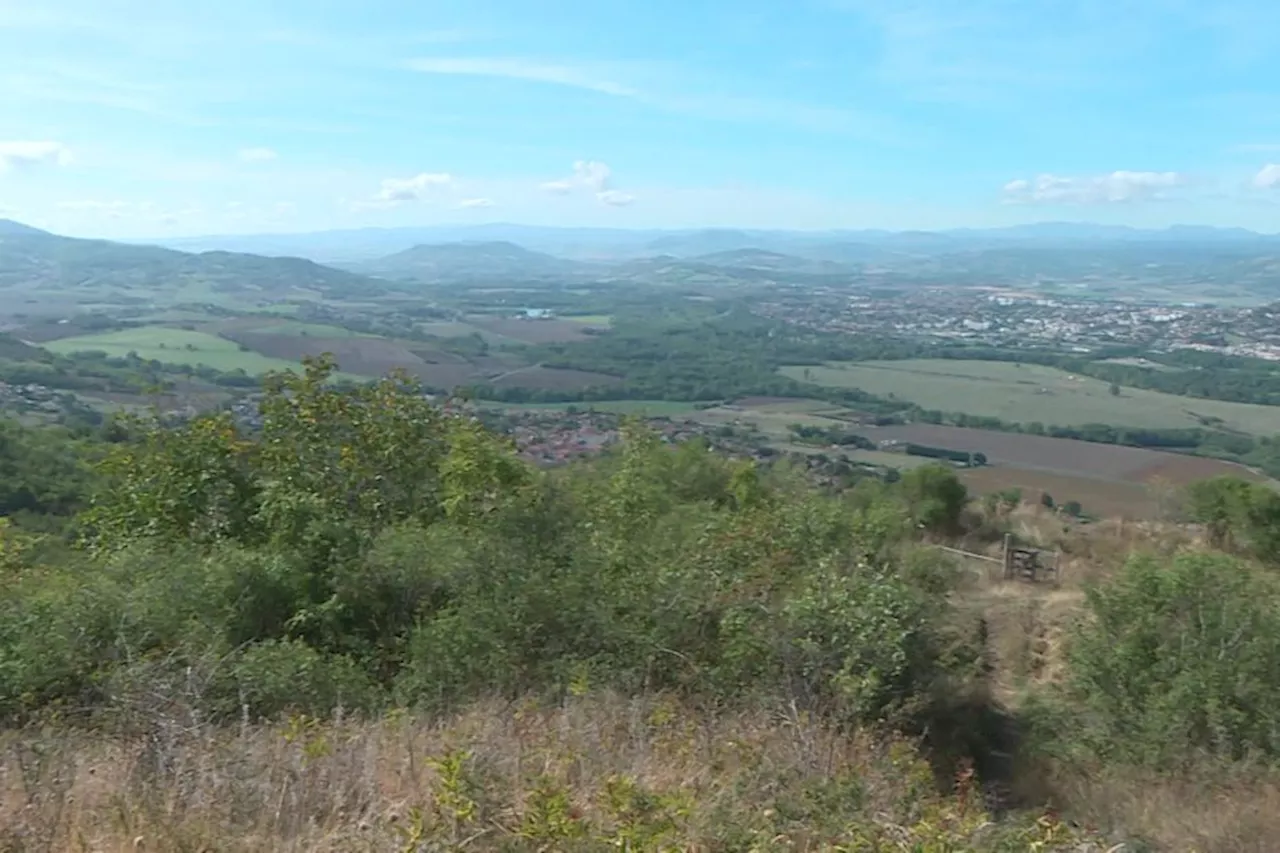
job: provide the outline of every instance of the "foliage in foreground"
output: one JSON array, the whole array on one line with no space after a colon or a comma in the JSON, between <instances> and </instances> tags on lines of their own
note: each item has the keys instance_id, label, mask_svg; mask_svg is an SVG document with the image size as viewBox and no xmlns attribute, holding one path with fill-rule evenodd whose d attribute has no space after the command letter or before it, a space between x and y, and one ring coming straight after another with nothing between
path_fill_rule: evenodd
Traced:
<instances>
[{"instance_id":1,"label":"foliage in foreground","mask_svg":"<svg viewBox=\"0 0 1280 853\"><path fill-rule=\"evenodd\" d=\"M964 502L964 489L945 468L921 468L890 488L873 482L843 499L819 494L783 476L767 478L749 463L723 459L696 443L672 449L642 429L632 430L619 453L603 461L548 475L530 468L474 420L433 405L399 379L344 392L324 384L332 365L316 361L303 376L279 377L264 405L261 432L247 435L226 417L207 417L174 429L150 428L109 461L107 486L83 521L88 549L76 558L51 564L23 560L8 571L12 594L0 606L0 713L17 719L51 707L70 712L118 709L180 685L198 685L205 715L227 718L400 705L444 709L478 695L565 691L584 684L634 691L669 690L723 700L778 695L849 721L906 720L922 712L951 679L964 679L976 654L944 619L949 571L935 559L898 560L898 546L919 529L953 527Z\"/></svg>"},{"instance_id":2,"label":"foliage in foreground","mask_svg":"<svg viewBox=\"0 0 1280 853\"><path fill-rule=\"evenodd\" d=\"M1088 615L1068 649L1068 679L1058 697L1057 740L1059 747L1077 756L1168 768L1209 758L1233 763L1247 759L1271 762L1280 757L1280 589L1270 572L1257 570L1225 555L1187 553L1165 563L1144 555L1130 559L1113 581L1088 591Z\"/></svg>"},{"instance_id":3,"label":"foliage in foreground","mask_svg":"<svg viewBox=\"0 0 1280 853\"><path fill-rule=\"evenodd\" d=\"M934 748L960 733L960 752L985 736L960 709L985 686L980 626L953 606L958 578L936 553L915 547L920 536L958 532L968 496L949 468L926 465L889 484L866 480L840 496L821 493L790 473L723 458L694 443L671 447L638 427L607 457L551 473L532 469L470 417L429 403L414 386L396 379L351 391L326 384L332 365L319 360L302 376L277 377L263 406L262 428L250 434L221 416L129 431L104 470L105 489L78 522L86 547L73 555L48 549L29 529L0 529L0 717L5 722L87 721L153 751L191 731L226 738L234 720L247 738L257 720L293 718L318 767L335 741L308 735L353 713L407 709L447 715L482 697L533 697L567 707L583 695L672 696L710 727L725 708L779 708L837 731L927 730ZM1033 743L1063 767L1082 770L1272 763L1280 752L1280 592L1264 570L1226 554L1188 554L1160 562L1139 557L1088 595L1086 612L1067 650L1064 683L1032 696ZM847 813L823 843L847 850L1031 850L1032 835L1003 848L1002 834L1029 830L1016 822L990 827L960 800L912 791L906 818ZM1260 554L1270 506L1258 493L1219 483L1193 495L1192 505L1226 548ZM563 827L560 794L525 775L493 817L518 828L544 793L539 820ZM618 843L618 814L587 804L617 793L602 777L582 794L582 833L564 848ZM643 804L688 793L632 777ZM729 846L768 850L791 831L741 837ZM708 746L704 769L714 779L736 766ZM631 849L666 849L662 834L631 844ZM286 784L299 785L306 768L298 764ZM569 758L560 783L577 778Z\"/></svg>"}]
</instances>

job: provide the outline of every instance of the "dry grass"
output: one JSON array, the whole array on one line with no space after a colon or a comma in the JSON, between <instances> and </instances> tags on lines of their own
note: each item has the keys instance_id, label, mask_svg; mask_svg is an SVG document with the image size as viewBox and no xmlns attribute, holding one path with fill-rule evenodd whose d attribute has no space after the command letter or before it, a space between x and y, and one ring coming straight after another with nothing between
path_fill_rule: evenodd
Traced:
<instances>
[{"instance_id":1,"label":"dry grass","mask_svg":"<svg viewBox=\"0 0 1280 853\"><path fill-rule=\"evenodd\" d=\"M395 713L379 719L291 720L276 724L206 725L174 700L164 711L135 707L126 714L130 736L57 727L0 733L0 853L71 851L265 851L572 850L934 850L964 853L993 850L1237 853L1275 850L1280 833L1280 774L1206 769L1173 777L1113 770L1071 776L1054 767L1025 768L1002 784L1056 806L1078 829L1041 848L1032 845L1061 827L1029 823L1026 814L992 825L971 797L939 793L931 769L906 742L864 734L846 735L799 711L779 705L731 712L691 707L660 695L633 699L590 693L555 705L490 701L437 721ZM991 696L1015 715L1021 697L1062 677L1064 635L1082 612L1082 583L1102 577L1133 551L1164 552L1203 547L1193 531L1157 523L1068 526L1042 510L1023 507L1004 517L1025 539L1066 551L1073 567L1062 587L980 581L966 587L958 604L987 624ZM1142 839L1143 844L1106 846L1099 839Z\"/></svg>"},{"instance_id":2,"label":"dry grass","mask_svg":"<svg viewBox=\"0 0 1280 853\"><path fill-rule=\"evenodd\" d=\"M808 850L881 839L864 850L935 849L886 846L892 837L913 844L921 832L954 832L964 845L937 849L964 851L989 849L979 842L999 830L963 797L937 797L928 768L902 742L842 735L796 711L720 713L690 710L660 696L634 700L588 696L553 707L489 702L437 723L394 715L377 721L289 722L277 726L205 727L158 726L141 740L50 730L9 733L0 740L0 851L20 851L415 851L421 849L769 849ZM1035 836L1058 834L1057 851L1102 849L1066 841L1065 828L1046 825L1030 829Z\"/></svg>"},{"instance_id":3,"label":"dry grass","mask_svg":"<svg viewBox=\"0 0 1280 853\"><path fill-rule=\"evenodd\" d=\"M963 614L981 617L986 625L991 698L1015 715L1024 696L1059 682L1065 675L1065 644L1072 627L1084 616L1085 586L1107 580L1131 556L1138 553L1170 556L1184 551L1211 551L1200 530L1193 526L1154 521L1107 520L1089 524L1066 523L1054 513L1038 506L1024 505L986 521L1012 532L1020 542L1062 551L1062 582L1058 586L986 580L968 583L957 600ZM1224 770L1221 764L1209 760L1174 777L1134 770L1100 768L1088 775L1068 774L1055 767L1040 767L1011 783L1047 795L1075 821L1108 834L1142 839L1146 849L1182 853L1272 853L1280 848L1280 772L1264 769ZM988 538L962 543L970 549L998 556L1000 548Z\"/></svg>"},{"instance_id":4,"label":"dry grass","mask_svg":"<svg viewBox=\"0 0 1280 853\"><path fill-rule=\"evenodd\" d=\"M1101 774L1053 781L1076 818L1101 827L1123 826L1128 834L1145 839L1150 849L1175 853L1272 853L1280 848L1280 780L1274 772L1237 773L1227 777L1216 771L1190 772L1177 777L1131 774Z\"/></svg>"}]
</instances>

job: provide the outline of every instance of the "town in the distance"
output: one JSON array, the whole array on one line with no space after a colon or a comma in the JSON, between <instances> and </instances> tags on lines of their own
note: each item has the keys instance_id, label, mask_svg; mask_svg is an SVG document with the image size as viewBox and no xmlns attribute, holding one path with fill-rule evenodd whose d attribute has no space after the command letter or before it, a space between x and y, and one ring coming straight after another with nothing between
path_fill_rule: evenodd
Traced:
<instances>
[{"instance_id":1,"label":"town in the distance","mask_svg":"<svg viewBox=\"0 0 1280 853\"><path fill-rule=\"evenodd\" d=\"M225 407L253 426L261 377L327 352L337 361L337 381L361 383L402 369L430 395L461 401L539 464L559 464L610 446L624 417L646 418L671 442L699 438L730 454L762 460L791 459L827 485L883 477L938 460L956 466L969 490L982 495L1020 494L1082 517L1156 517L1168 491L1221 472L1263 481L1280 475L1280 379L1274 365L1280 358L1280 238L1234 230L1187 228L1158 231L1061 224L960 232L752 232L723 230L640 232L495 226L174 240L170 246L75 239L4 221L0 234L0 407L30 423L100 424L113 412L154 408L174 418Z\"/></svg>"}]
</instances>

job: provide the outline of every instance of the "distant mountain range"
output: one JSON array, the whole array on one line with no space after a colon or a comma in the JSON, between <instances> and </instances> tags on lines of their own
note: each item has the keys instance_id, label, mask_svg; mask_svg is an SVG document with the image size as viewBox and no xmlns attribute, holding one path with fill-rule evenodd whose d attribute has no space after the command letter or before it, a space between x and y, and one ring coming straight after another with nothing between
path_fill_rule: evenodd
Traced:
<instances>
[{"instance_id":1,"label":"distant mountain range","mask_svg":"<svg viewBox=\"0 0 1280 853\"><path fill-rule=\"evenodd\" d=\"M0 287L15 286L38 288L115 287L149 290L174 290L190 285L230 291L249 291L274 296L293 290L351 293L383 287L369 277L295 257L267 257L219 250L193 254L161 247L63 237L7 220L0 220Z\"/></svg>"},{"instance_id":2,"label":"distant mountain range","mask_svg":"<svg viewBox=\"0 0 1280 853\"><path fill-rule=\"evenodd\" d=\"M277 296L304 291L345 295L411 289L420 283L475 285L506 281L703 286L745 284L947 286L1081 284L1115 294L1155 288L1172 299L1194 292L1194 299L1280 297L1280 237L1233 229L1179 227L1155 231L1109 226L1050 223L1001 229L934 232L792 232L725 230L659 232L491 226L469 228L334 232L286 237L220 238L224 247L185 252L176 248L63 237L0 219L0 286L72 288L103 287L174 290L190 286ZM295 250L324 245L349 257L326 262L245 252L248 243L280 250L291 239ZM369 257L354 257L356 248L399 244L412 237L420 241ZM465 241L423 239L468 235ZM193 249L199 241L175 241Z\"/></svg>"},{"instance_id":3,"label":"distant mountain range","mask_svg":"<svg viewBox=\"0 0 1280 853\"><path fill-rule=\"evenodd\" d=\"M327 231L295 234L220 236L144 241L186 251L220 250L273 255L294 255L319 261L352 263L375 260L418 246L457 243L478 244L504 242L557 257L586 261L616 261L660 255L689 257L752 249L841 262L867 262L903 254L932 254L1006 247L1012 244L1050 248L1069 248L1094 243L1205 244L1280 244L1280 235L1265 235L1243 229L1190 226L1150 229L1080 223L1053 222L987 229L955 229L939 231L836 230L819 231L744 230L740 229L641 230L545 227L505 224Z\"/></svg>"}]
</instances>

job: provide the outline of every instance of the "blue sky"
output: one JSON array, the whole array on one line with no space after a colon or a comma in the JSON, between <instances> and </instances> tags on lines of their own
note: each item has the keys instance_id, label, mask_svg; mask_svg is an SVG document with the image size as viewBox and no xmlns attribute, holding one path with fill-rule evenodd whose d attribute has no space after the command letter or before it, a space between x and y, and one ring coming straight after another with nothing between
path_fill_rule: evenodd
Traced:
<instances>
[{"instance_id":1,"label":"blue sky","mask_svg":"<svg viewBox=\"0 0 1280 853\"><path fill-rule=\"evenodd\" d=\"M1154 226L1186 222L1280 230L1280 1L1256 0L620 0L370 0L360 3L325 0L0 0L0 215L77 235L135 237L497 221L623 227L935 228L1067 219Z\"/></svg>"}]
</instances>

